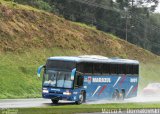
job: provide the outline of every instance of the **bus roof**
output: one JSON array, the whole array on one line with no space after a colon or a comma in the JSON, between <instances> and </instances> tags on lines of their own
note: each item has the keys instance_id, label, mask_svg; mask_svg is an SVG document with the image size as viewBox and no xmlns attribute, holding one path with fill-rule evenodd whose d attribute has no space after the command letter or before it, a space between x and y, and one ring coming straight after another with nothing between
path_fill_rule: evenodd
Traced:
<instances>
[{"instance_id":1,"label":"bus roof","mask_svg":"<svg viewBox=\"0 0 160 114\"><path fill-rule=\"evenodd\" d=\"M140 63L136 60L124 59L116 58L118 57L112 58L108 58L103 56L95 55L84 55L82 56L57 56L48 58L48 60L58 60L69 61L73 61L78 63L81 62L86 62L101 63L121 63L126 64L124 63L129 64L138 64Z\"/></svg>"}]
</instances>

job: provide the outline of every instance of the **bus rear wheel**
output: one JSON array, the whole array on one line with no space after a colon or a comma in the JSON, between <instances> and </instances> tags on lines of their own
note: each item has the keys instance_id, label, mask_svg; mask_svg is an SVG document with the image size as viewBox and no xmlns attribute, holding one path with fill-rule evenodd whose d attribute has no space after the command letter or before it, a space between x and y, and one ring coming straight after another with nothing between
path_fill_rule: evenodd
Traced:
<instances>
[{"instance_id":1,"label":"bus rear wheel","mask_svg":"<svg viewBox=\"0 0 160 114\"><path fill-rule=\"evenodd\" d=\"M125 95L125 90L121 90L123 91L119 94L119 99L122 101L124 101Z\"/></svg>"},{"instance_id":2,"label":"bus rear wheel","mask_svg":"<svg viewBox=\"0 0 160 114\"><path fill-rule=\"evenodd\" d=\"M74 103L79 104L80 104L84 103L86 99L84 98L86 97L85 92L81 92L81 94L79 96L79 100Z\"/></svg>"},{"instance_id":3,"label":"bus rear wheel","mask_svg":"<svg viewBox=\"0 0 160 114\"><path fill-rule=\"evenodd\" d=\"M112 96L112 100L114 101L118 101L119 99L119 91L117 90L115 90Z\"/></svg>"},{"instance_id":4,"label":"bus rear wheel","mask_svg":"<svg viewBox=\"0 0 160 114\"><path fill-rule=\"evenodd\" d=\"M52 103L54 104L58 104L58 101L60 100L55 99L51 99Z\"/></svg>"}]
</instances>

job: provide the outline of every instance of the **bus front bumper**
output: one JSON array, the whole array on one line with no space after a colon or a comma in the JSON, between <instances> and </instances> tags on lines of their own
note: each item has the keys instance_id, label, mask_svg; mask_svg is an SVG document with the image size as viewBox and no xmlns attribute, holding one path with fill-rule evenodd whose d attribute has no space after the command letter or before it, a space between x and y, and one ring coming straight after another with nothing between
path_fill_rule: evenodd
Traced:
<instances>
[{"instance_id":1,"label":"bus front bumper","mask_svg":"<svg viewBox=\"0 0 160 114\"><path fill-rule=\"evenodd\" d=\"M42 93L42 97L48 99L55 99L62 100L75 101L77 100L77 96L73 95L65 95L61 94L49 93Z\"/></svg>"}]
</instances>

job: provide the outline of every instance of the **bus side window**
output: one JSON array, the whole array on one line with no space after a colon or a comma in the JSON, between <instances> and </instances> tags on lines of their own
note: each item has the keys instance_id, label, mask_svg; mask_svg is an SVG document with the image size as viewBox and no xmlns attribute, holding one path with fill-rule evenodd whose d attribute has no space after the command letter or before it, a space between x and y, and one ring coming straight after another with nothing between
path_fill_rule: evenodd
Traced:
<instances>
[{"instance_id":1,"label":"bus side window","mask_svg":"<svg viewBox=\"0 0 160 114\"><path fill-rule=\"evenodd\" d=\"M111 72L111 74L117 74L118 69L117 68L117 64L111 64L110 70Z\"/></svg>"},{"instance_id":2,"label":"bus side window","mask_svg":"<svg viewBox=\"0 0 160 114\"><path fill-rule=\"evenodd\" d=\"M124 64L122 66L122 74L126 74L127 70L127 66L128 65Z\"/></svg>"},{"instance_id":3,"label":"bus side window","mask_svg":"<svg viewBox=\"0 0 160 114\"><path fill-rule=\"evenodd\" d=\"M136 74L139 74L139 65L136 65Z\"/></svg>"},{"instance_id":4,"label":"bus side window","mask_svg":"<svg viewBox=\"0 0 160 114\"><path fill-rule=\"evenodd\" d=\"M93 74L93 64L91 63L85 63L85 73Z\"/></svg>"},{"instance_id":5,"label":"bus side window","mask_svg":"<svg viewBox=\"0 0 160 114\"><path fill-rule=\"evenodd\" d=\"M94 63L93 66L93 74L102 74L102 64L100 63Z\"/></svg>"},{"instance_id":6,"label":"bus side window","mask_svg":"<svg viewBox=\"0 0 160 114\"><path fill-rule=\"evenodd\" d=\"M129 71L129 65L127 63L126 68L126 74L129 74L130 69Z\"/></svg>"},{"instance_id":7,"label":"bus side window","mask_svg":"<svg viewBox=\"0 0 160 114\"><path fill-rule=\"evenodd\" d=\"M77 66L77 71L80 72L84 73L84 63L78 63Z\"/></svg>"},{"instance_id":8,"label":"bus side window","mask_svg":"<svg viewBox=\"0 0 160 114\"><path fill-rule=\"evenodd\" d=\"M138 74L139 72L139 66L137 65L133 65L133 74Z\"/></svg>"}]
</instances>

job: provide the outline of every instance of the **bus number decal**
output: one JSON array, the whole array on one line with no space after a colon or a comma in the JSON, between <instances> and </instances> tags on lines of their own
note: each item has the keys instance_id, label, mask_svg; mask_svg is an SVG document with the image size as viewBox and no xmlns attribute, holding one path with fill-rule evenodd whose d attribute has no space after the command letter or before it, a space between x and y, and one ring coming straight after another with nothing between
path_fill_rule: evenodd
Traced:
<instances>
[{"instance_id":1,"label":"bus number decal","mask_svg":"<svg viewBox=\"0 0 160 114\"><path fill-rule=\"evenodd\" d=\"M137 83L138 82L137 78L130 78L130 82L133 83Z\"/></svg>"}]
</instances>

